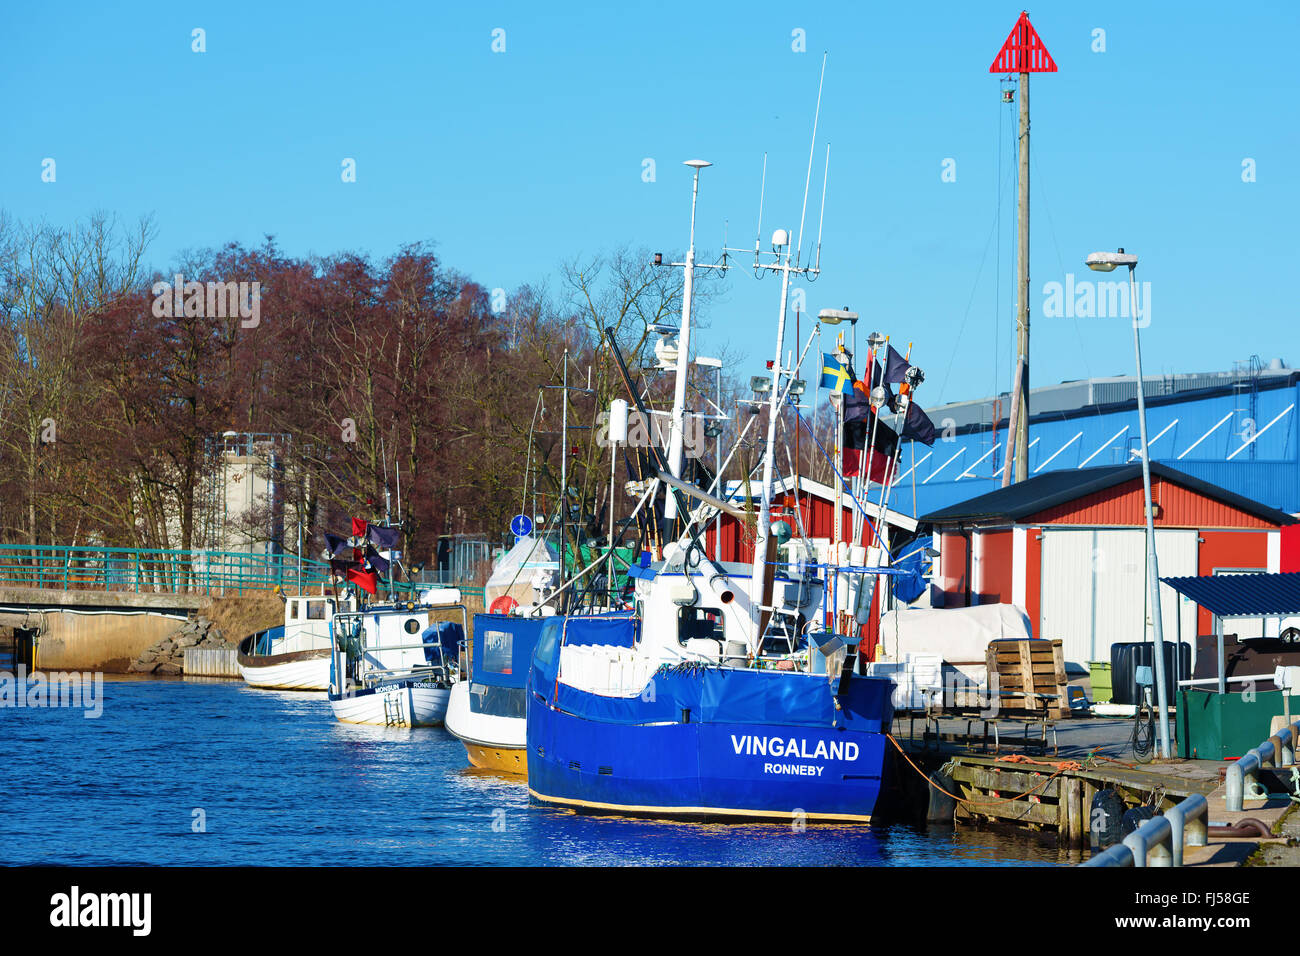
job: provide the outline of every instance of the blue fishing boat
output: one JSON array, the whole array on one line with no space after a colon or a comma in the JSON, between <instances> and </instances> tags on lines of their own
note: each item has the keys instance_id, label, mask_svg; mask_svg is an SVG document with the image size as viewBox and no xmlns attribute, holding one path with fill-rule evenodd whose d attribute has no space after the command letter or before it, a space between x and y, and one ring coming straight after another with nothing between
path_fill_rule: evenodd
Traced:
<instances>
[{"instance_id":1,"label":"blue fishing boat","mask_svg":"<svg viewBox=\"0 0 1300 956\"><path fill-rule=\"evenodd\" d=\"M752 819L869 822L881 789L887 732L892 718L892 682L821 667L822 673L794 670L823 657L815 647L771 646L756 660L735 648L736 658L726 659L726 609L690 607L677 628L661 630L651 607L646 617L624 614L548 618L542 625L529 679L527 729L529 790L540 801L583 810L690 819ZM683 580L670 574L649 585L648 606L664 599ZM698 637L702 619L716 629L717 638ZM656 633L680 645L680 653L655 638ZM699 640L715 644L713 652L689 645Z\"/></svg>"},{"instance_id":2,"label":"blue fishing boat","mask_svg":"<svg viewBox=\"0 0 1300 956\"><path fill-rule=\"evenodd\" d=\"M774 358L768 376L755 376L753 411L767 411L761 481L746 487L759 506L755 514L720 496L721 463L708 489L687 481L682 458L694 246L694 204L691 243L686 257L681 330L654 327L661 336L677 332L675 393L668 449L651 446L664 508L657 522L661 554L629 572L636 584L633 612L557 616L543 622L527 682L528 790L537 801L578 810L689 819L868 822L881 792L892 711L892 680L856 673L856 646L887 551L887 541L868 520L874 559L854 561L819 553L809 537L772 516L777 425L802 390L797 363L786 354L784 339L792 277L815 277L820 267L801 264L799 248L783 228L772 233L770 260L755 241L753 269L782 276ZM721 563L708 555L700 528L721 510L755 522L752 563ZM648 420L649 414L611 328L604 337L638 413ZM852 600L833 589L852 577ZM831 309L828 322L857 314ZM703 160L693 160L696 192ZM873 409L886 399L872 392Z\"/></svg>"}]
</instances>

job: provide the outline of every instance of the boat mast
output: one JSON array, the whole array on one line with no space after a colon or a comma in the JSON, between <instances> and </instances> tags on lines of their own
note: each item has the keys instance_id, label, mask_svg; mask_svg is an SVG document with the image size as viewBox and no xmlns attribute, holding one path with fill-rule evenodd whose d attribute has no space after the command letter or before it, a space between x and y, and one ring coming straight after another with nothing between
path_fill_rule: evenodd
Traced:
<instances>
[{"instance_id":1,"label":"boat mast","mask_svg":"<svg viewBox=\"0 0 1300 956\"><path fill-rule=\"evenodd\" d=\"M681 478L684 453L684 421L686 413L686 394L690 364L690 339L694 276L696 269L719 269L724 275L727 268L725 252L720 263L697 266L695 259L695 225L700 171L712 165L709 161L694 159L682 162L694 171L693 178L690 228L688 249L685 262L669 264L674 267L682 267L684 271L681 322L678 336L674 391L668 454L669 473L675 478ZM674 537L672 530L678 515L678 504L675 496L669 495L665 499L662 539L668 541ZM661 265L661 256L655 256L655 265Z\"/></svg>"},{"instance_id":2,"label":"boat mast","mask_svg":"<svg viewBox=\"0 0 1300 956\"><path fill-rule=\"evenodd\" d=\"M790 276L792 272L800 273L806 271L791 263L792 252L787 231L778 228L773 237L773 246L777 253L777 261L766 268L781 272L782 279L776 341L769 401L767 434L763 459L763 471L752 568L752 586L751 623L753 627L753 644L751 650L756 656L761 647L763 625L766 621L762 605L771 605L765 588L771 524L771 498L776 430L779 412L778 403L781 392L782 358L788 302Z\"/></svg>"},{"instance_id":3,"label":"boat mast","mask_svg":"<svg viewBox=\"0 0 1300 956\"><path fill-rule=\"evenodd\" d=\"M827 57L824 53L821 69L801 218L798 250L792 250L789 231L778 228L773 234L771 245L776 258L771 263L760 263L761 221L756 239L754 268L778 272L782 277L776 341L770 387L768 427L763 462L763 472L752 567L751 608L752 641L750 651L756 657L761 651L763 634L771 613L771 596L768 586L769 561L775 558L771 533L771 511L776 429L782 395L781 378L783 374L793 378L797 373L798 362L790 368L783 368L782 359L791 275L819 276L821 223L818 232L819 237L816 261L806 267L801 263L802 238L820 110L820 105ZM824 177L821 220L824 224L825 194L827 181ZM826 177L828 177L829 157L828 151ZM766 156L764 162L764 185L766 166ZM763 202L760 197L760 217Z\"/></svg>"}]
</instances>

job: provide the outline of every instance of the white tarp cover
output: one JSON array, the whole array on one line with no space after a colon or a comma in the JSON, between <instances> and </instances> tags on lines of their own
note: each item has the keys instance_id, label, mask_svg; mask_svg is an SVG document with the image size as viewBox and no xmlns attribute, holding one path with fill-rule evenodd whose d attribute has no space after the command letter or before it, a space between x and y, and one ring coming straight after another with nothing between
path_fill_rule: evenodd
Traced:
<instances>
[{"instance_id":1,"label":"white tarp cover","mask_svg":"<svg viewBox=\"0 0 1300 956\"><path fill-rule=\"evenodd\" d=\"M1003 638L1032 638L1029 621L1023 608L1009 604L993 604L962 608L926 609L906 608L886 612L881 618L879 659L884 660L905 661L912 655L934 655L951 664L976 663L983 666L988 642Z\"/></svg>"},{"instance_id":2,"label":"white tarp cover","mask_svg":"<svg viewBox=\"0 0 1300 956\"><path fill-rule=\"evenodd\" d=\"M531 604L534 599L533 580L538 571L554 571L558 577L558 555L555 549L543 540L529 535L520 538L514 546L496 561L485 586L485 603L487 607L499 596L509 594L521 605Z\"/></svg>"}]
</instances>

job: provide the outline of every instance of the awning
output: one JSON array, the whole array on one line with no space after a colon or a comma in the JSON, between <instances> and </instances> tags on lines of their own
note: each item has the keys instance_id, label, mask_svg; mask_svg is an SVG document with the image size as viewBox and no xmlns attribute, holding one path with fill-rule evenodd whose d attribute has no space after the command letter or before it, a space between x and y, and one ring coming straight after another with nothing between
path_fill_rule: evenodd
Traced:
<instances>
[{"instance_id":1,"label":"awning","mask_svg":"<svg viewBox=\"0 0 1300 956\"><path fill-rule=\"evenodd\" d=\"M1166 577L1160 580L1218 617L1267 617L1300 615L1300 572L1286 573L1254 573L1201 576Z\"/></svg>"}]
</instances>

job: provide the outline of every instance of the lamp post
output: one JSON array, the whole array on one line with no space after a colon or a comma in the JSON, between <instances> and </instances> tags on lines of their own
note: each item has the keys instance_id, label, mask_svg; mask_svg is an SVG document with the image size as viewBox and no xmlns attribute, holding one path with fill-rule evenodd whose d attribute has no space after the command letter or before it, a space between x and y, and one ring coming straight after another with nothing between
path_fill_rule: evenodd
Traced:
<instances>
[{"instance_id":1,"label":"lamp post","mask_svg":"<svg viewBox=\"0 0 1300 956\"><path fill-rule=\"evenodd\" d=\"M1159 717L1158 737L1159 755L1166 758L1170 756L1169 748L1162 620L1151 489L1149 455L1139 332L1135 270L1138 260L1136 254L1127 254L1122 247L1116 253L1098 252L1088 255L1085 261L1090 269L1100 272L1110 272L1119 266L1128 266L1130 282L1130 312L1132 319L1137 377L1137 399L1141 445L1141 457L1145 508L1148 603L1151 609L1154 641L1154 669Z\"/></svg>"},{"instance_id":2,"label":"lamp post","mask_svg":"<svg viewBox=\"0 0 1300 956\"><path fill-rule=\"evenodd\" d=\"M860 316L846 307L842 309L821 309L817 317L822 324L835 326L847 321L851 326L851 353L856 359L856 324ZM839 475L839 466L833 469L836 475L836 505L833 525L836 549L842 538L843 482ZM836 453L842 455L843 437L843 398L841 394L836 407L837 414L836 433Z\"/></svg>"}]
</instances>

